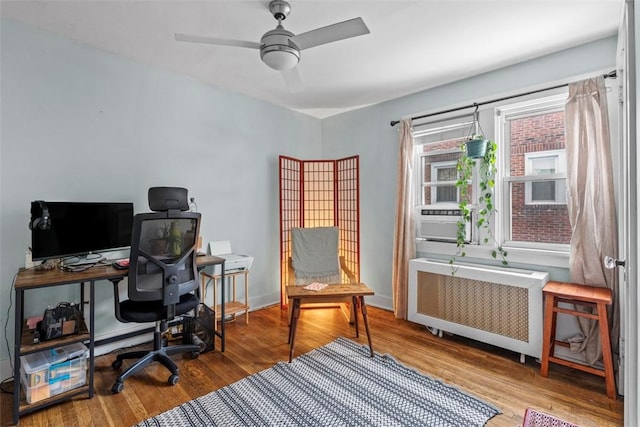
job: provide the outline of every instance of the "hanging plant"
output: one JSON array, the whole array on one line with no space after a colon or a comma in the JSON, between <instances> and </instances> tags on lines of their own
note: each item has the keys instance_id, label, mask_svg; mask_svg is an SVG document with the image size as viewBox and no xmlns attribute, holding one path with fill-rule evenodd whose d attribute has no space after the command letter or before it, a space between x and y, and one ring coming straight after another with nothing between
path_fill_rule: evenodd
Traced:
<instances>
[{"instance_id":1,"label":"hanging plant","mask_svg":"<svg viewBox=\"0 0 640 427\"><path fill-rule=\"evenodd\" d=\"M497 241L493 232L492 222L495 211L494 197L495 179L497 171L496 160L497 144L493 141L486 139L479 131L481 130L478 120L478 111L477 106L474 115L474 123L475 131L461 146L462 155L458 159L456 166L458 177L455 185L459 192L459 202L460 218L457 223L457 233L456 237L457 253L451 257L449 263L453 266L455 262L456 256L466 257L465 247L467 238L467 223L475 226L479 236L483 235L482 242L487 245L491 240L495 245L495 249L490 253L494 259L500 259L502 265L508 265L507 258L507 252ZM475 223L473 219L472 208L470 204L471 194L471 186L474 170L477 166L478 173L478 189L479 193L476 218ZM478 143L482 147L477 147Z\"/></svg>"},{"instance_id":2,"label":"hanging plant","mask_svg":"<svg viewBox=\"0 0 640 427\"><path fill-rule=\"evenodd\" d=\"M465 143L466 152L468 157L472 159L476 159L483 158L485 155L487 147L490 141L486 139L481 135L475 135Z\"/></svg>"}]
</instances>

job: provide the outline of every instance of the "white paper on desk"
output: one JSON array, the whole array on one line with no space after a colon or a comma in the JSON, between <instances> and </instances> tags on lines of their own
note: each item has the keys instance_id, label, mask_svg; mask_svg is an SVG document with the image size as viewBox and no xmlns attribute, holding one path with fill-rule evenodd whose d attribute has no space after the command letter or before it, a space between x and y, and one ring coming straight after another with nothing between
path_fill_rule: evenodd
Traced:
<instances>
[{"instance_id":1,"label":"white paper on desk","mask_svg":"<svg viewBox=\"0 0 640 427\"><path fill-rule=\"evenodd\" d=\"M328 286L328 284L322 283L314 282L304 287L304 289L308 290L317 291L321 290Z\"/></svg>"},{"instance_id":2,"label":"white paper on desk","mask_svg":"<svg viewBox=\"0 0 640 427\"><path fill-rule=\"evenodd\" d=\"M209 242L209 253L214 256L217 255L230 254L232 253L231 249L231 245L229 239L224 241L215 241Z\"/></svg>"}]
</instances>

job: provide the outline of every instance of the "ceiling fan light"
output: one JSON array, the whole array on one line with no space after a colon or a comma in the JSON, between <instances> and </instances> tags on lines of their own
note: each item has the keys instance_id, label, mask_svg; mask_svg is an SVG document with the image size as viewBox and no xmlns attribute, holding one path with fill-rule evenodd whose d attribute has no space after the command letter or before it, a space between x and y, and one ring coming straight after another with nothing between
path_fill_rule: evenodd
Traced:
<instances>
[{"instance_id":1,"label":"ceiling fan light","mask_svg":"<svg viewBox=\"0 0 640 427\"><path fill-rule=\"evenodd\" d=\"M292 69L298 64L300 56L296 50L288 46L269 46L268 48L261 50L261 57L264 63L271 68L280 71L286 71Z\"/></svg>"}]
</instances>

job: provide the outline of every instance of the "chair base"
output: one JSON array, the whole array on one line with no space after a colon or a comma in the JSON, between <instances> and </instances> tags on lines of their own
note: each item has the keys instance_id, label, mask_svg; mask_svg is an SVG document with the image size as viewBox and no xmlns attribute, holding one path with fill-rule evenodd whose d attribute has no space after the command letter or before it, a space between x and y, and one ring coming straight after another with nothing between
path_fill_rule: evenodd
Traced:
<instances>
[{"instance_id":1,"label":"chair base","mask_svg":"<svg viewBox=\"0 0 640 427\"><path fill-rule=\"evenodd\" d=\"M171 385L177 384L179 380L179 369L170 356L183 353L190 353L193 360L199 356L200 346L193 344L188 344L169 346L164 346L162 338L162 334L157 327L154 336L154 348L150 351L133 351L117 355L116 359L112 364L113 369L119 369L122 365L123 360L128 359L139 359L125 371L119 375L111 389L113 393L120 393L124 388L124 380L140 371L148 365L154 362L159 362L167 368L171 373L167 381Z\"/></svg>"}]
</instances>

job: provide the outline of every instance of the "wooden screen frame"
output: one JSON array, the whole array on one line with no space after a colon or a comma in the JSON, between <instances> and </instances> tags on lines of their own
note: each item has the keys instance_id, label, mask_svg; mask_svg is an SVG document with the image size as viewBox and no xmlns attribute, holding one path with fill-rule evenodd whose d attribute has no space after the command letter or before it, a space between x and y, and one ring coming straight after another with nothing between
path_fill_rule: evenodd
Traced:
<instances>
[{"instance_id":1,"label":"wooden screen frame","mask_svg":"<svg viewBox=\"0 0 640 427\"><path fill-rule=\"evenodd\" d=\"M339 255L344 257L348 267L360 282L360 234L359 211L359 155L333 160L302 160L280 155L279 162L280 251L281 308L285 308L288 302L285 291L289 278L288 262L291 256L291 228L299 227L337 226L339 230ZM349 281L345 276L342 281Z\"/></svg>"}]
</instances>

